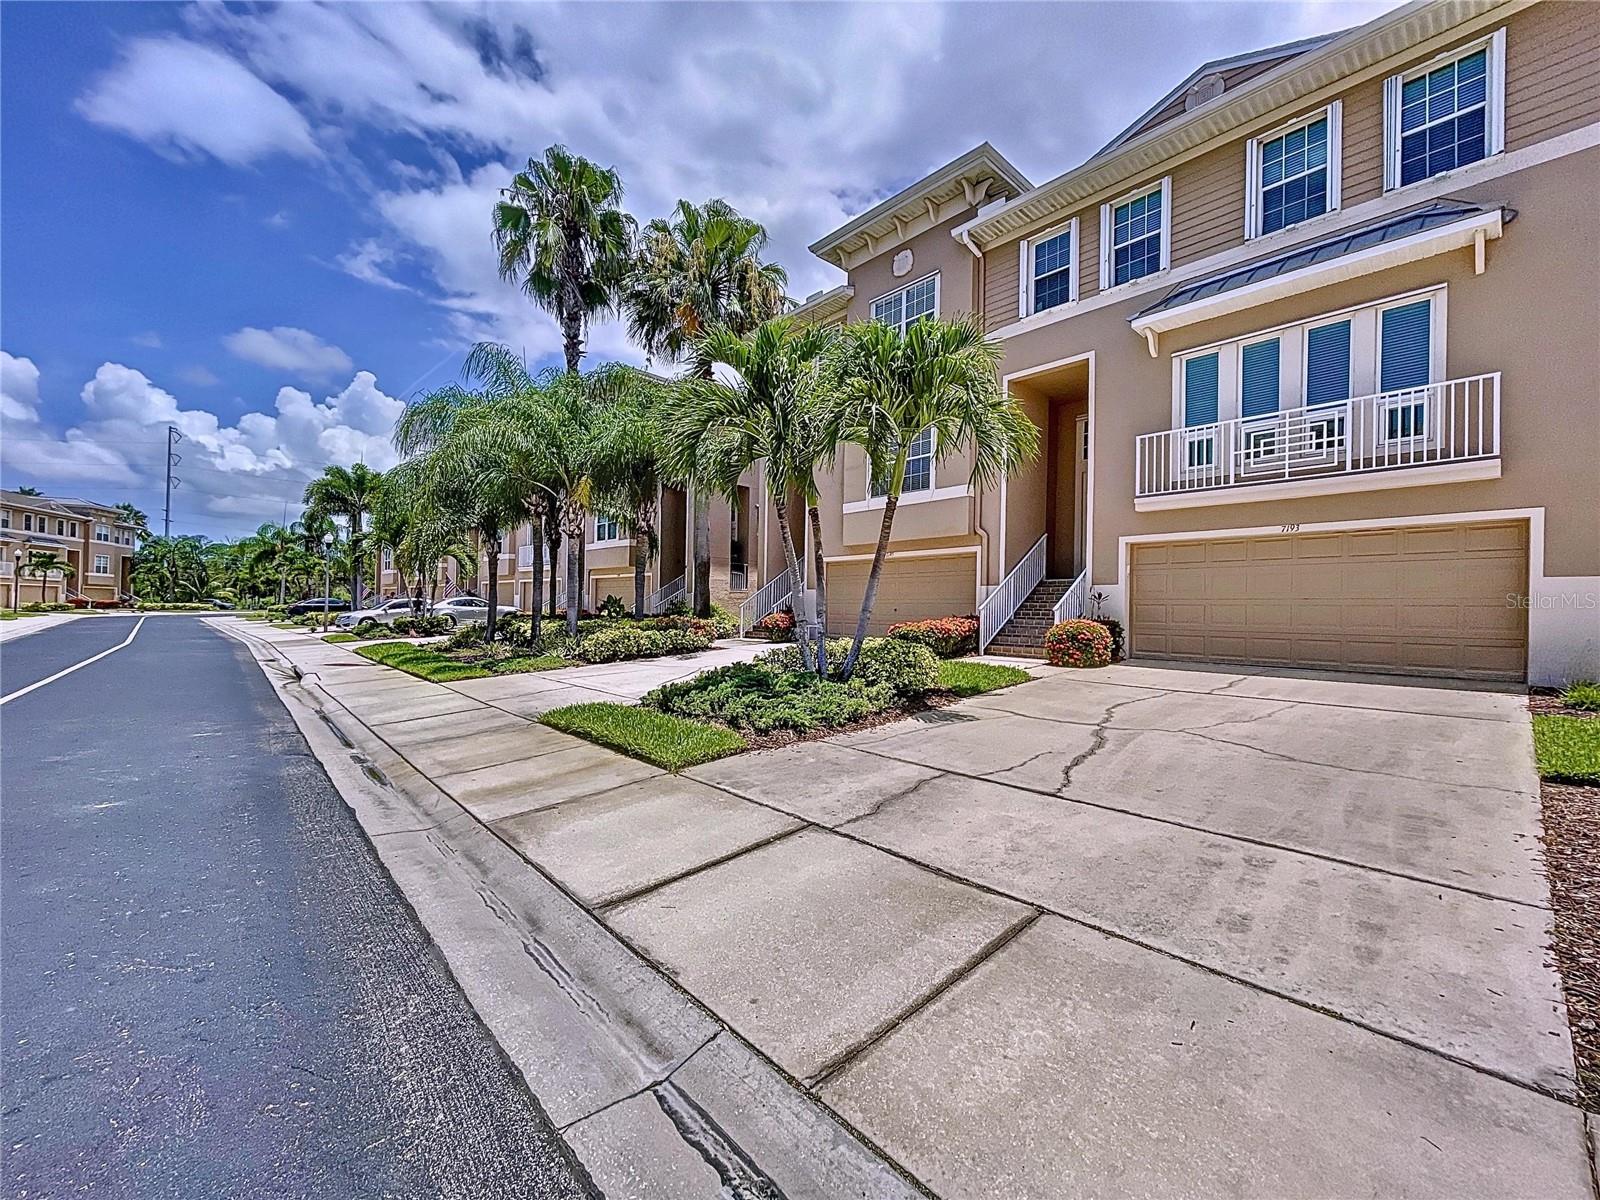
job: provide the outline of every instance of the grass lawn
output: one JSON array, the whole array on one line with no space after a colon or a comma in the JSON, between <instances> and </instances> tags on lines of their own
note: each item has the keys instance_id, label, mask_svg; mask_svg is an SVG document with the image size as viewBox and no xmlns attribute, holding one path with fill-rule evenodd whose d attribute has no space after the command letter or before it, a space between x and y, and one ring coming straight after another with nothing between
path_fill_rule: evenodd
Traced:
<instances>
[{"instance_id":1,"label":"grass lawn","mask_svg":"<svg viewBox=\"0 0 1600 1200\"><path fill-rule=\"evenodd\" d=\"M448 682L552 669L573 665L569 660L550 655L532 656L528 655L476 662L453 657L439 649L437 645L418 645L403 641L382 641L359 646L355 652L365 658L434 682ZM335 634L324 640L332 641L342 640Z\"/></svg>"},{"instance_id":2,"label":"grass lawn","mask_svg":"<svg viewBox=\"0 0 1600 1200\"><path fill-rule=\"evenodd\" d=\"M961 697L969 697L1024 682L1032 678L1027 671L1016 667L956 659L941 661L939 687Z\"/></svg>"},{"instance_id":3,"label":"grass lawn","mask_svg":"<svg viewBox=\"0 0 1600 1200\"><path fill-rule=\"evenodd\" d=\"M357 638L354 634L342 632L335 632L325 636L323 640L330 643L344 643L358 641L363 639Z\"/></svg>"},{"instance_id":4,"label":"grass lawn","mask_svg":"<svg viewBox=\"0 0 1600 1200\"><path fill-rule=\"evenodd\" d=\"M1600 720L1558 715L1534 715L1533 727L1537 764L1541 777L1548 780L1600 786Z\"/></svg>"},{"instance_id":5,"label":"grass lawn","mask_svg":"<svg viewBox=\"0 0 1600 1200\"><path fill-rule=\"evenodd\" d=\"M301 624L295 622L283 621L275 621L270 623L273 628L284 630L304 630L309 628Z\"/></svg>"},{"instance_id":6,"label":"grass lawn","mask_svg":"<svg viewBox=\"0 0 1600 1200\"><path fill-rule=\"evenodd\" d=\"M613 703L585 703L549 710L540 719L549 726L672 771L706 762L746 749L745 739L733 730L667 714L653 709Z\"/></svg>"}]
</instances>

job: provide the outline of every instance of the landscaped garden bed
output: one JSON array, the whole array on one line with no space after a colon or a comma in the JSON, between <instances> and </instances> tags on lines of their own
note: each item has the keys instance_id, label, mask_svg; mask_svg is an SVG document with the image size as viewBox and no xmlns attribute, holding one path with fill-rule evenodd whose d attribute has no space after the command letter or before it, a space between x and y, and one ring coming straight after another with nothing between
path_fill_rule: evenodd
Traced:
<instances>
[{"instance_id":1,"label":"landscaped garden bed","mask_svg":"<svg viewBox=\"0 0 1600 1200\"><path fill-rule=\"evenodd\" d=\"M429 681L443 683L501 675L553 669L572 665L569 660L553 656L520 652L508 646L474 652L449 650L446 643L418 644L406 641L382 641L359 646L355 652L370 661L389 666Z\"/></svg>"},{"instance_id":2,"label":"landscaped garden bed","mask_svg":"<svg viewBox=\"0 0 1600 1200\"><path fill-rule=\"evenodd\" d=\"M1600 1111L1600 710L1600 687L1579 684L1560 692L1541 690L1530 696L1536 758L1541 779L1541 809L1545 858L1554 911L1554 950L1565 993L1577 1068L1579 1100L1590 1111Z\"/></svg>"}]
</instances>

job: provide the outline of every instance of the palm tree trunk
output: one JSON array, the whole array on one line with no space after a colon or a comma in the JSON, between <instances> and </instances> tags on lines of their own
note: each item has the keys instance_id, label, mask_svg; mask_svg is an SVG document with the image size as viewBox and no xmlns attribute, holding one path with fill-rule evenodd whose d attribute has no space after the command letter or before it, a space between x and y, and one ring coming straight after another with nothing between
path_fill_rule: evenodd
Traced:
<instances>
[{"instance_id":1,"label":"palm tree trunk","mask_svg":"<svg viewBox=\"0 0 1600 1200\"><path fill-rule=\"evenodd\" d=\"M709 617L711 608L711 588L710 512L709 499L703 487L693 487L693 588L695 604L695 615L702 618Z\"/></svg>"},{"instance_id":2,"label":"palm tree trunk","mask_svg":"<svg viewBox=\"0 0 1600 1200\"><path fill-rule=\"evenodd\" d=\"M362 512L358 507L350 510L350 551L351 555L350 574L350 601L353 609L358 605L359 586L361 579L361 562L360 543Z\"/></svg>"},{"instance_id":3,"label":"palm tree trunk","mask_svg":"<svg viewBox=\"0 0 1600 1200\"><path fill-rule=\"evenodd\" d=\"M566 626L569 637L576 638L578 627L580 604L578 595L580 572L576 543L575 539L569 542L567 560Z\"/></svg>"},{"instance_id":4,"label":"palm tree trunk","mask_svg":"<svg viewBox=\"0 0 1600 1200\"><path fill-rule=\"evenodd\" d=\"M790 610L796 622L796 643L799 649L802 669L809 672L815 669L813 653L810 644L803 635L800 628L800 620L803 610L803 581L786 509L790 498L786 493L774 507L774 514L779 531L781 545L791 580L790 601Z\"/></svg>"},{"instance_id":5,"label":"palm tree trunk","mask_svg":"<svg viewBox=\"0 0 1600 1200\"><path fill-rule=\"evenodd\" d=\"M544 568L543 555L537 553L532 556L532 570L533 574L530 609L532 635L535 640L540 636L544 579ZM539 534L542 541L542 528Z\"/></svg>"},{"instance_id":6,"label":"palm tree trunk","mask_svg":"<svg viewBox=\"0 0 1600 1200\"><path fill-rule=\"evenodd\" d=\"M817 669L819 676L826 677L827 672L826 659L826 637L827 611L824 552L819 506L813 503L808 506L808 518L812 535L812 546L816 601L815 618L818 632L817 651Z\"/></svg>"},{"instance_id":7,"label":"palm tree trunk","mask_svg":"<svg viewBox=\"0 0 1600 1200\"><path fill-rule=\"evenodd\" d=\"M636 525L634 543L634 588L635 594L634 615L636 619L641 619L645 616L646 586L646 574L649 540L648 531L641 525Z\"/></svg>"},{"instance_id":8,"label":"palm tree trunk","mask_svg":"<svg viewBox=\"0 0 1600 1200\"><path fill-rule=\"evenodd\" d=\"M586 529L579 534L576 541L578 570L578 578L586 596L587 593L586 554ZM569 595L569 608L571 604L571 599ZM581 612L582 606L581 601L579 607Z\"/></svg>"},{"instance_id":9,"label":"palm tree trunk","mask_svg":"<svg viewBox=\"0 0 1600 1200\"><path fill-rule=\"evenodd\" d=\"M488 609L485 636L485 643L492 643L495 637L498 599L498 563L501 540L498 531L485 531L488 551L487 560L488 588Z\"/></svg>"},{"instance_id":10,"label":"palm tree trunk","mask_svg":"<svg viewBox=\"0 0 1600 1200\"><path fill-rule=\"evenodd\" d=\"M890 539L893 518L898 504L898 480L903 470L902 466L897 465L896 486L886 497L883 517L851 648L840 670L841 679L848 680L852 675L866 635Z\"/></svg>"},{"instance_id":11,"label":"palm tree trunk","mask_svg":"<svg viewBox=\"0 0 1600 1200\"><path fill-rule=\"evenodd\" d=\"M557 594L561 543L563 539L560 523L559 506L553 503L546 517L544 532L551 568L549 584L548 607L548 616L553 622L558 616Z\"/></svg>"}]
</instances>

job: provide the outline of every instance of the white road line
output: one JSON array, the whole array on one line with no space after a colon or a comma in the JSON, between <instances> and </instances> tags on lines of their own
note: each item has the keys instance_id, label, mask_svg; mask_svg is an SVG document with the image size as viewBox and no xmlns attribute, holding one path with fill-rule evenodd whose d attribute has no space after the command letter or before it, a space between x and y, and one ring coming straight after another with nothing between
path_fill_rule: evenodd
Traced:
<instances>
[{"instance_id":1,"label":"white road line","mask_svg":"<svg viewBox=\"0 0 1600 1200\"><path fill-rule=\"evenodd\" d=\"M22 697L57 680L92 664L129 645L134 639L147 618L141 616L124 641L43 679L0 697L0 706Z\"/></svg>"}]
</instances>

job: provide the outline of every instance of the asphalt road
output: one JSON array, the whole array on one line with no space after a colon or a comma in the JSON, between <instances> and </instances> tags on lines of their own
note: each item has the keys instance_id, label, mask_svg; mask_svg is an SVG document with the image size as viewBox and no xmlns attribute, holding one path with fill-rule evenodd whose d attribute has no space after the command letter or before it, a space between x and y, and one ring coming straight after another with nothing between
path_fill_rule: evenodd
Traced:
<instances>
[{"instance_id":1,"label":"asphalt road","mask_svg":"<svg viewBox=\"0 0 1600 1200\"><path fill-rule=\"evenodd\" d=\"M544 1113L499 1053L257 667L242 647L193 618L150 618L129 646L0 707L0 1056L5 1190L9 1197L573 1197L592 1193ZM36 633L0 646L0 695L7 695L126 639L135 618L99 617Z\"/></svg>"}]
</instances>

